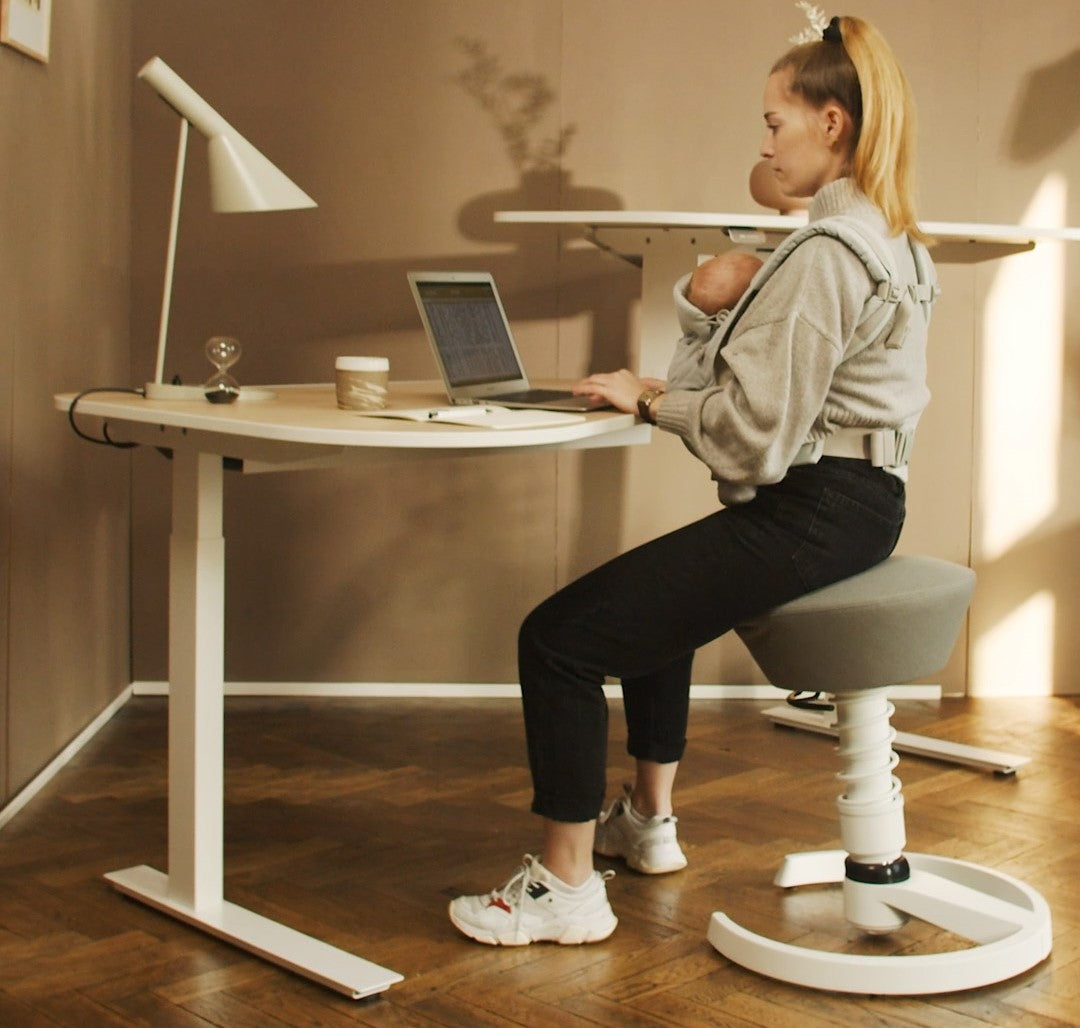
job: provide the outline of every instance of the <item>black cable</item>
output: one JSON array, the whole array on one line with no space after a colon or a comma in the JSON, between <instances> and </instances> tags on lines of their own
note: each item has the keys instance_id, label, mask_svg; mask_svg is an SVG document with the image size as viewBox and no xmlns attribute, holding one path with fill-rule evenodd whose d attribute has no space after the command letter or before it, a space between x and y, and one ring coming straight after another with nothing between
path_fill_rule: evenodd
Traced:
<instances>
[{"instance_id":1,"label":"black cable","mask_svg":"<svg viewBox=\"0 0 1080 1028\"><path fill-rule=\"evenodd\" d=\"M823 692L798 691L791 693L787 696L786 701L789 705L801 709L824 711L830 711L834 710L834 705L826 700L822 700Z\"/></svg>"},{"instance_id":2,"label":"black cable","mask_svg":"<svg viewBox=\"0 0 1080 1028\"><path fill-rule=\"evenodd\" d=\"M137 447L139 444L135 442L119 442L110 438L108 422L104 421L102 427L102 438L93 437L82 431L75 422L75 409L80 400L91 394L107 392L118 392L145 395L142 389L123 387L96 387L79 392L71 402L68 409L68 421L75 434L84 440L97 445L101 445L124 449Z\"/></svg>"}]
</instances>

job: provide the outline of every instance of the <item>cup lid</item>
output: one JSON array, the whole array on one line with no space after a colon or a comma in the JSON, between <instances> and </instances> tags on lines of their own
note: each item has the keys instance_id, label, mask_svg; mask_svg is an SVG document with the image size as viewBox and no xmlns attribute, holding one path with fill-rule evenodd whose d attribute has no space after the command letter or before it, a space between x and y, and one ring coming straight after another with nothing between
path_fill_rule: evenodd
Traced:
<instances>
[{"instance_id":1,"label":"cup lid","mask_svg":"<svg viewBox=\"0 0 1080 1028\"><path fill-rule=\"evenodd\" d=\"M354 371L389 371L389 359L385 357L363 356L337 356L334 368L341 370Z\"/></svg>"}]
</instances>

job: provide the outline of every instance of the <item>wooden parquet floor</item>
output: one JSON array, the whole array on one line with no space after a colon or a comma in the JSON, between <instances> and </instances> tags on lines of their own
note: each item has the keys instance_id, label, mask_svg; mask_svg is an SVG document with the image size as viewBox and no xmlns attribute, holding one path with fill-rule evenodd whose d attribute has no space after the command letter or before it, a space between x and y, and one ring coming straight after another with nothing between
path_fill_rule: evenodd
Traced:
<instances>
[{"instance_id":1,"label":"wooden parquet floor","mask_svg":"<svg viewBox=\"0 0 1080 1028\"><path fill-rule=\"evenodd\" d=\"M405 974L405 981L377 997L355 1002L249 956L117 895L101 878L105 871L143 863L165 868L166 701L139 697L129 703L46 789L0 832L0 1026L185 1025L257 1026L700 1025L762 1026L883 1025L957 1026L1080 1025L1080 701L1070 698L899 703L896 727L1034 757L1013 779L914 758L901 760L910 847L1001 868L1041 890L1053 909L1055 944L1050 960L1008 983L973 991L920 998L844 996L778 984L729 964L707 944L709 915L719 908L751 927L794 937L837 931L844 947L857 944L830 889L783 895L768 883L786 851L836 847L834 756L829 739L771 726L752 701L696 701L676 801L688 869L654 879L621 869L608 888L621 924L609 941L586 947L489 948L459 937L445 916L447 899L463 891L483 892L501 883L536 842L517 700L228 700L226 727L226 891L228 898ZM610 795L629 774L619 703L612 702ZM923 926L911 925L896 939L876 944L911 950L944 945Z\"/></svg>"}]
</instances>

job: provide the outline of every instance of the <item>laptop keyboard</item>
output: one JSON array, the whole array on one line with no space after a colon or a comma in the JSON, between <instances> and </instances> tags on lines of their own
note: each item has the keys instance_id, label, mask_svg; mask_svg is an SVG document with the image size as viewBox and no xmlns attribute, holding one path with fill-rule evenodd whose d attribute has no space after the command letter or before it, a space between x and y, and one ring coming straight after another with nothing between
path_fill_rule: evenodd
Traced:
<instances>
[{"instance_id":1,"label":"laptop keyboard","mask_svg":"<svg viewBox=\"0 0 1080 1028\"><path fill-rule=\"evenodd\" d=\"M517 392L484 397L485 402L497 402L501 400L508 401L531 403L540 403L570 398L575 395L566 390L544 389L536 388Z\"/></svg>"}]
</instances>

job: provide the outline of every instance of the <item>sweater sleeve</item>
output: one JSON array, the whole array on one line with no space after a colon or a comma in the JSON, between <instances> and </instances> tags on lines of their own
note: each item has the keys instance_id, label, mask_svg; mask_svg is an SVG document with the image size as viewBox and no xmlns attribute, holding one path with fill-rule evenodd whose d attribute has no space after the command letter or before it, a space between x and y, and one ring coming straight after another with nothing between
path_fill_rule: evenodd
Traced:
<instances>
[{"instance_id":1,"label":"sweater sleeve","mask_svg":"<svg viewBox=\"0 0 1080 1028\"><path fill-rule=\"evenodd\" d=\"M710 468L724 502L745 502L753 497L756 486L781 480L825 403L835 371L854 332L861 311L871 292L871 280L862 261L840 241L819 235L801 244L763 285L758 295L748 304L726 342L695 378L700 384L708 371L708 384L687 385L695 376L679 374L658 409L658 425L681 436L689 449Z\"/></svg>"},{"instance_id":2,"label":"sweater sleeve","mask_svg":"<svg viewBox=\"0 0 1080 1028\"><path fill-rule=\"evenodd\" d=\"M707 315L689 301L685 295L692 275L688 273L676 282L673 292L674 304L682 335L677 344L667 372L668 389L696 390L705 388L713 383L715 357L721 334L720 329L732 312L724 308L713 315Z\"/></svg>"}]
</instances>

